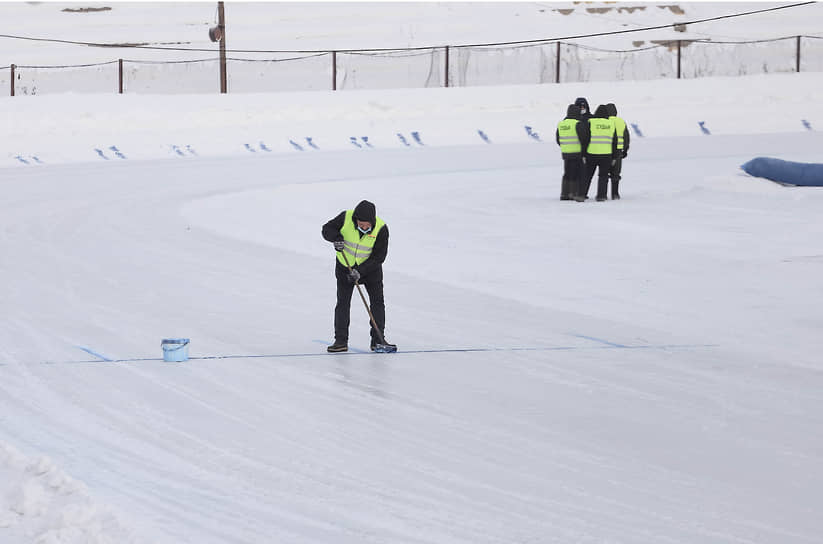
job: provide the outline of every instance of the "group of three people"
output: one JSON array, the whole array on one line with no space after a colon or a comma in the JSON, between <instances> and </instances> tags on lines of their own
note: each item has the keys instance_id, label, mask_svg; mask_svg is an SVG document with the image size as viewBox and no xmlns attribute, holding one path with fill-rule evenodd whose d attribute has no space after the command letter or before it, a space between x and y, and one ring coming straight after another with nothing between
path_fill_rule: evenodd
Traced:
<instances>
[{"instance_id":1,"label":"group of three people","mask_svg":"<svg viewBox=\"0 0 823 544\"><path fill-rule=\"evenodd\" d=\"M625 121L617 115L616 106L612 103L601 105L591 114L587 98L580 97L567 108L566 117L557 124L556 140L560 148L564 164L561 192L561 200L574 200L580 202L586 201L595 170L598 170L597 201L606 201L608 184L611 179L611 198L615 200L620 198L619 188L622 166L622 159L627 157L630 143L630 135Z\"/></svg>"}]
</instances>

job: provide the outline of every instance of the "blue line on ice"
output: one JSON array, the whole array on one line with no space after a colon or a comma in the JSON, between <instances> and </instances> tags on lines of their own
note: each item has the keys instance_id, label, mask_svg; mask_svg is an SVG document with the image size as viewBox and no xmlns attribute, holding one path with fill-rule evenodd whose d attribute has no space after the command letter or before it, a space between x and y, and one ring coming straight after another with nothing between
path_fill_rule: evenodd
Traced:
<instances>
[{"instance_id":1,"label":"blue line on ice","mask_svg":"<svg viewBox=\"0 0 823 544\"><path fill-rule=\"evenodd\" d=\"M633 346L609 343L601 340L602 345L589 347L573 346L517 347L471 347L461 348L399 349L395 354L402 355L433 353L468 353L499 352L576 351L618 349L635 350L684 350L719 347L719 344L646 344ZM356 348L350 348L350 351L331 354L323 352L232 355L197 356L189 357L189 360L256 359L277 358L292 358L372 354L372 352ZM126 363L163 361L162 357L113 359L107 358L88 349L76 346L101 359L94 360L70 361L43 361L38 364L70 364L110 362L117 363ZM313 340L313 342L327 345L327 341ZM580 337L598 341L598 338ZM1 362L0 366L8 366Z\"/></svg>"},{"instance_id":2,"label":"blue line on ice","mask_svg":"<svg viewBox=\"0 0 823 544\"><path fill-rule=\"evenodd\" d=\"M107 357L87 347L81 346L75 346L85 352L95 357L97 357L103 361L110 362L114 360Z\"/></svg>"}]
</instances>

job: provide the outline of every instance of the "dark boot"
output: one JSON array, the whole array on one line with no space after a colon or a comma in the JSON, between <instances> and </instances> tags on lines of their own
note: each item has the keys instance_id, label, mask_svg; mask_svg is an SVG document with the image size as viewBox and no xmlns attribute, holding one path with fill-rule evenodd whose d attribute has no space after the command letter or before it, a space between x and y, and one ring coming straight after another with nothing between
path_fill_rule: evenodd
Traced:
<instances>
[{"instance_id":1,"label":"dark boot","mask_svg":"<svg viewBox=\"0 0 823 544\"><path fill-rule=\"evenodd\" d=\"M561 195L560 200L571 200L570 191L570 184L568 179L564 176L562 179L561 188Z\"/></svg>"},{"instance_id":2,"label":"dark boot","mask_svg":"<svg viewBox=\"0 0 823 544\"><path fill-rule=\"evenodd\" d=\"M612 183L612 187L611 196L612 200L615 200L620 199L619 191L618 190L619 184L619 180L613 180Z\"/></svg>"},{"instance_id":3,"label":"dark boot","mask_svg":"<svg viewBox=\"0 0 823 544\"><path fill-rule=\"evenodd\" d=\"M393 344L388 343L385 339L381 344L374 339L372 339L370 344L370 348L372 352L390 353L397 351L397 346Z\"/></svg>"},{"instance_id":4,"label":"dark boot","mask_svg":"<svg viewBox=\"0 0 823 544\"><path fill-rule=\"evenodd\" d=\"M333 344L327 347L327 351L331 353L343 352L347 352L347 342L341 341L336 340Z\"/></svg>"}]
</instances>

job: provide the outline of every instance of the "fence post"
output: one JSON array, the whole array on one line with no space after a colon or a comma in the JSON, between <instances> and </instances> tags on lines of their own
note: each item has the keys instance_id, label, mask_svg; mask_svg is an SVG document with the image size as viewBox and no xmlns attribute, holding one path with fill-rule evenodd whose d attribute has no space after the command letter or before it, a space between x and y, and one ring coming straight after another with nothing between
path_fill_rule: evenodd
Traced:
<instances>
[{"instance_id":1,"label":"fence post","mask_svg":"<svg viewBox=\"0 0 823 544\"><path fill-rule=\"evenodd\" d=\"M332 51L332 90L337 90L336 79L337 81L337 51Z\"/></svg>"},{"instance_id":2,"label":"fence post","mask_svg":"<svg viewBox=\"0 0 823 544\"><path fill-rule=\"evenodd\" d=\"M15 82L14 84L15 76L15 71L16 65L11 63L10 68L10 96L15 96Z\"/></svg>"},{"instance_id":3,"label":"fence post","mask_svg":"<svg viewBox=\"0 0 823 544\"><path fill-rule=\"evenodd\" d=\"M677 40L677 79L681 79L681 40Z\"/></svg>"},{"instance_id":4,"label":"fence post","mask_svg":"<svg viewBox=\"0 0 823 544\"><path fill-rule=\"evenodd\" d=\"M450 46L446 45L445 48L445 87L449 88L449 80L450 50Z\"/></svg>"},{"instance_id":5,"label":"fence post","mask_svg":"<svg viewBox=\"0 0 823 544\"><path fill-rule=\"evenodd\" d=\"M123 59L118 59L118 70L119 90L119 94L123 94Z\"/></svg>"},{"instance_id":6,"label":"fence post","mask_svg":"<svg viewBox=\"0 0 823 544\"><path fill-rule=\"evenodd\" d=\"M560 82L560 63L561 47L561 43L558 41L556 44L556 78L555 82L558 83Z\"/></svg>"},{"instance_id":7,"label":"fence post","mask_svg":"<svg viewBox=\"0 0 823 544\"><path fill-rule=\"evenodd\" d=\"M801 40L801 36L797 36L796 53L796 72L800 73L800 68Z\"/></svg>"}]
</instances>

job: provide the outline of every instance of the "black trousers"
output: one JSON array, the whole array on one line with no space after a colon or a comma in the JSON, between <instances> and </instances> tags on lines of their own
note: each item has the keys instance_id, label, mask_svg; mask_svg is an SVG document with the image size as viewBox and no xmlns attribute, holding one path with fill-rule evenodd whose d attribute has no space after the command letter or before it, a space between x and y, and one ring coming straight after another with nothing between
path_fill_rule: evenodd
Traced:
<instances>
[{"instance_id":1,"label":"black trousers","mask_svg":"<svg viewBox=\"0 0 823 544\"><path fill-rule=\"evenodd\" d=\"M581 180L583 173L583 164L581 156L574 158L564 158L564 170L561 193L561 198L571 198L579 194Z\"/></svg>"},{"instance_id":2,"label":"black trousers","mask_svg":"<svg viewBox=\"0 0 823 544\"><path fill-rule=\"evenodd\" d=\"M611 190L612 198L619 195L619 183L621 179L622 163L622 156L618 155L615 160L615 163L611 166L610 171L610 177L612 185Z\"/></svg>"},{"instance_id":3,"label":"black trousers","mask_svg":"<svg viewBox=\"0 0 823 544\"><path fill-rule=\"evenodd\" d=\"M335 275L337 283L337 302L335 308L334 324L335 334L335 342L348 343L349 333L351 302L355 285L348 280L348 269L337 262L335 270ZM380 342L385 328L385 307L383 289L383 275L382 266L361 277L359 283L367 290L370 308L381 334L377 335L364 309L363 308L364 317L369 321L371 339L372 343Z\"/></svg>"},{"instance_id":4,"label":"black trousers","mask_svg":"<svg viewBox=\"0 0 823 544\"><path fill-rule=\"evenodd\" d=\"M584 176L585 180L584 185L585 192L581 192L582 196L587 196L596 168L598 172L597 198L605 199L607 194L607 190L612 157L609 155L589 155L586 160L586 171Z\"/></svg>"}]
</instances>

